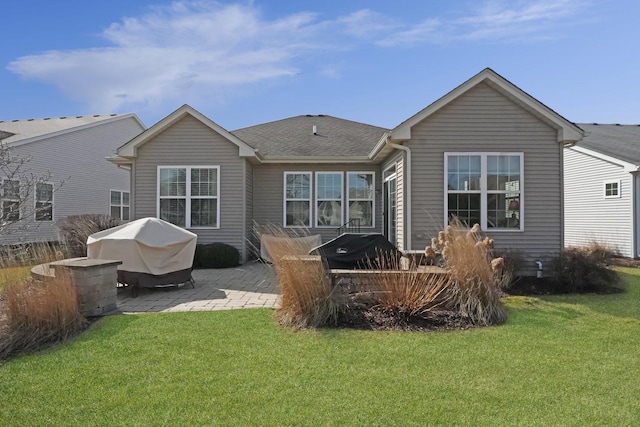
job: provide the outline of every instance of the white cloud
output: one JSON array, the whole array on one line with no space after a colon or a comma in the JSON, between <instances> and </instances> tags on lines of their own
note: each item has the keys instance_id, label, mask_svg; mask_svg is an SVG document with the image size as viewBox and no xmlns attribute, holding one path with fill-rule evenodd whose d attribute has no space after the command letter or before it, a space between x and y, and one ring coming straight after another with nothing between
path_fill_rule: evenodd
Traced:
<instances>
[{"instance_id":1,"label":"white cloud","mask_svg":"<svg viewBox=\"0 0 640 427\"><path fill-rule=\"evenodd\" d=\"M538 37L549 34L549 29L562 24L586 4L581 0L532 0L516 2L491 1L462 17L422 17L418 23L410 24L368 9L359 10L334 19L320 20L317 13L303 12L272 20L265 19L255 4L224 4L208 1L177 1L167 6L155 7L142 17L129 17L111 25L101 34L111 47L48 52L21 57L8 64L7 68L25 78L49 83L70 97L88 104L95 110L104 111L136 110L141 112L204 99L215 101L224 97L233 88L296 75L302 72L300 58L305 57L305 67L315 67L316 74L330 78L341 78L339 67L325 65L336 61L332 58L318 63L313 61L315 54L331 54L372 44L381 47L409 47L422 44L436 44L485 40L508 40L520 36Z\"/></svg>"}]
</instances>

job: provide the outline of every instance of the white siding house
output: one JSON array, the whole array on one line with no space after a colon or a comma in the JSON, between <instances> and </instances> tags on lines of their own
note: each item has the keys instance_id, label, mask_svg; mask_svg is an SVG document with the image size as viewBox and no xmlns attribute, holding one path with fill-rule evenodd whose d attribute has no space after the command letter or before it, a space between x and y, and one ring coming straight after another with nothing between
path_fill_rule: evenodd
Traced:
<instances>
[{"instance_id":1,"label":"white siding house","mask_svg":"<svg viewBox=\"0 0 640 427\"><path fill-rule=\"evenodd\" d=\"M564 159L565 229L565 246L581 246L596 242L608 245L618 251L621 256L636 258L640 256L639 208L640 134L640 126L631 125L579 124L585 131L585 138L575 146L566 149Z\"/></svg>"},{"instance_id":2,"label":"white siding house","mask_svg":"<svg viewBox=\"0 0 640 427\"><path fill-rule=\"evenodd\" d=\"M133 114L120 115L101 115L5 121L0 121L0 134L3 151L18 159L29 159L15 177L5 168L0 176L1 200L4 215L9 215L12 202L12 185L17 184L18 176L22 178L18 187L23 194L28 193L20 212L11 215L20 215L19 222L3 229L0 243L7 244L34 241L53 241L58 239L55 222L66 216L84 214L112 214L128 220L129 190L129 172L112 166L105 159L113 154L118 147L145 130L144 124ZM25 175L34 176L36 180L46 177L46 181L25 188Z\"/></svg>"}]
</instances>

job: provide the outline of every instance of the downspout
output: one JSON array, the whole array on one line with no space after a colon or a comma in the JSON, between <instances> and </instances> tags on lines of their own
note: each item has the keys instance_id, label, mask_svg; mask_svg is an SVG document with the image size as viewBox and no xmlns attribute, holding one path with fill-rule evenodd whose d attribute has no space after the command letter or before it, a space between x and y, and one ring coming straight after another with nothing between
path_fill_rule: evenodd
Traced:
<instances>
[{"instance_id":1,"label":"downspout","mask_svg":"<svg viewBox=\"0 0 640 427\"><path fill-rule=\"evenodd\" d=\"M387 144L393 148L401 150L406 153L406 163L404 166L404 176L406 176L404 184L406 185L406 189L405 194L407 195L406 200L406 211L405 215L406 233L406 246L405 250L412 250L412 219L411 202L412 198L411 185L412 178L411 173L411 150L407 147L401 144L391 143L389 139L387 139Z\"/></svg>"}]
</instances>

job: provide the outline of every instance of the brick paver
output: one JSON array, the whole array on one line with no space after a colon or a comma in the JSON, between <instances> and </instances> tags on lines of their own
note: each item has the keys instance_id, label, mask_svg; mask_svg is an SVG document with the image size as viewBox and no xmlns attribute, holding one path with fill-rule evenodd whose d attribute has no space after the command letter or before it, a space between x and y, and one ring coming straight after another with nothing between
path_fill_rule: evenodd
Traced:
<instances>
[{"instance_id":1,"label":"brick paver","mask_svg":"<svg viewBox=\"0 0 640 427\"><path fill-rule=\"evenodd\" d=\"M275 308L279 302L278 285L277 278L272 266L253 261L235 268L221 269L193 270L193 276L195 283L194 289L189 285L176 288L140 289L136 297L131 296L131 289L125 288L118 288L118 311L125 313L158 312L195 311L227 310L245 308Z\"/></svg>"}]
</instances>

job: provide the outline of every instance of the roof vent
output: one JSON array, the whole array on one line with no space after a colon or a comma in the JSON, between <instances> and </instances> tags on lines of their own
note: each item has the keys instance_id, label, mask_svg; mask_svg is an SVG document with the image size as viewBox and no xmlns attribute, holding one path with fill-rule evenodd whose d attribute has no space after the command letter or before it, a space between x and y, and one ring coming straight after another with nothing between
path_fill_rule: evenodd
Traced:
<instances>
[{"instance_id":1,"label":"roof vent","mask_svg":"<svg viewBox=\"0 0 640 427\"><path fill-rule=\"evenodd\" d=\"M317 126L315 125L312 126L312 131L313 135L317 135Z\"/></svg>"}]
</instances>

